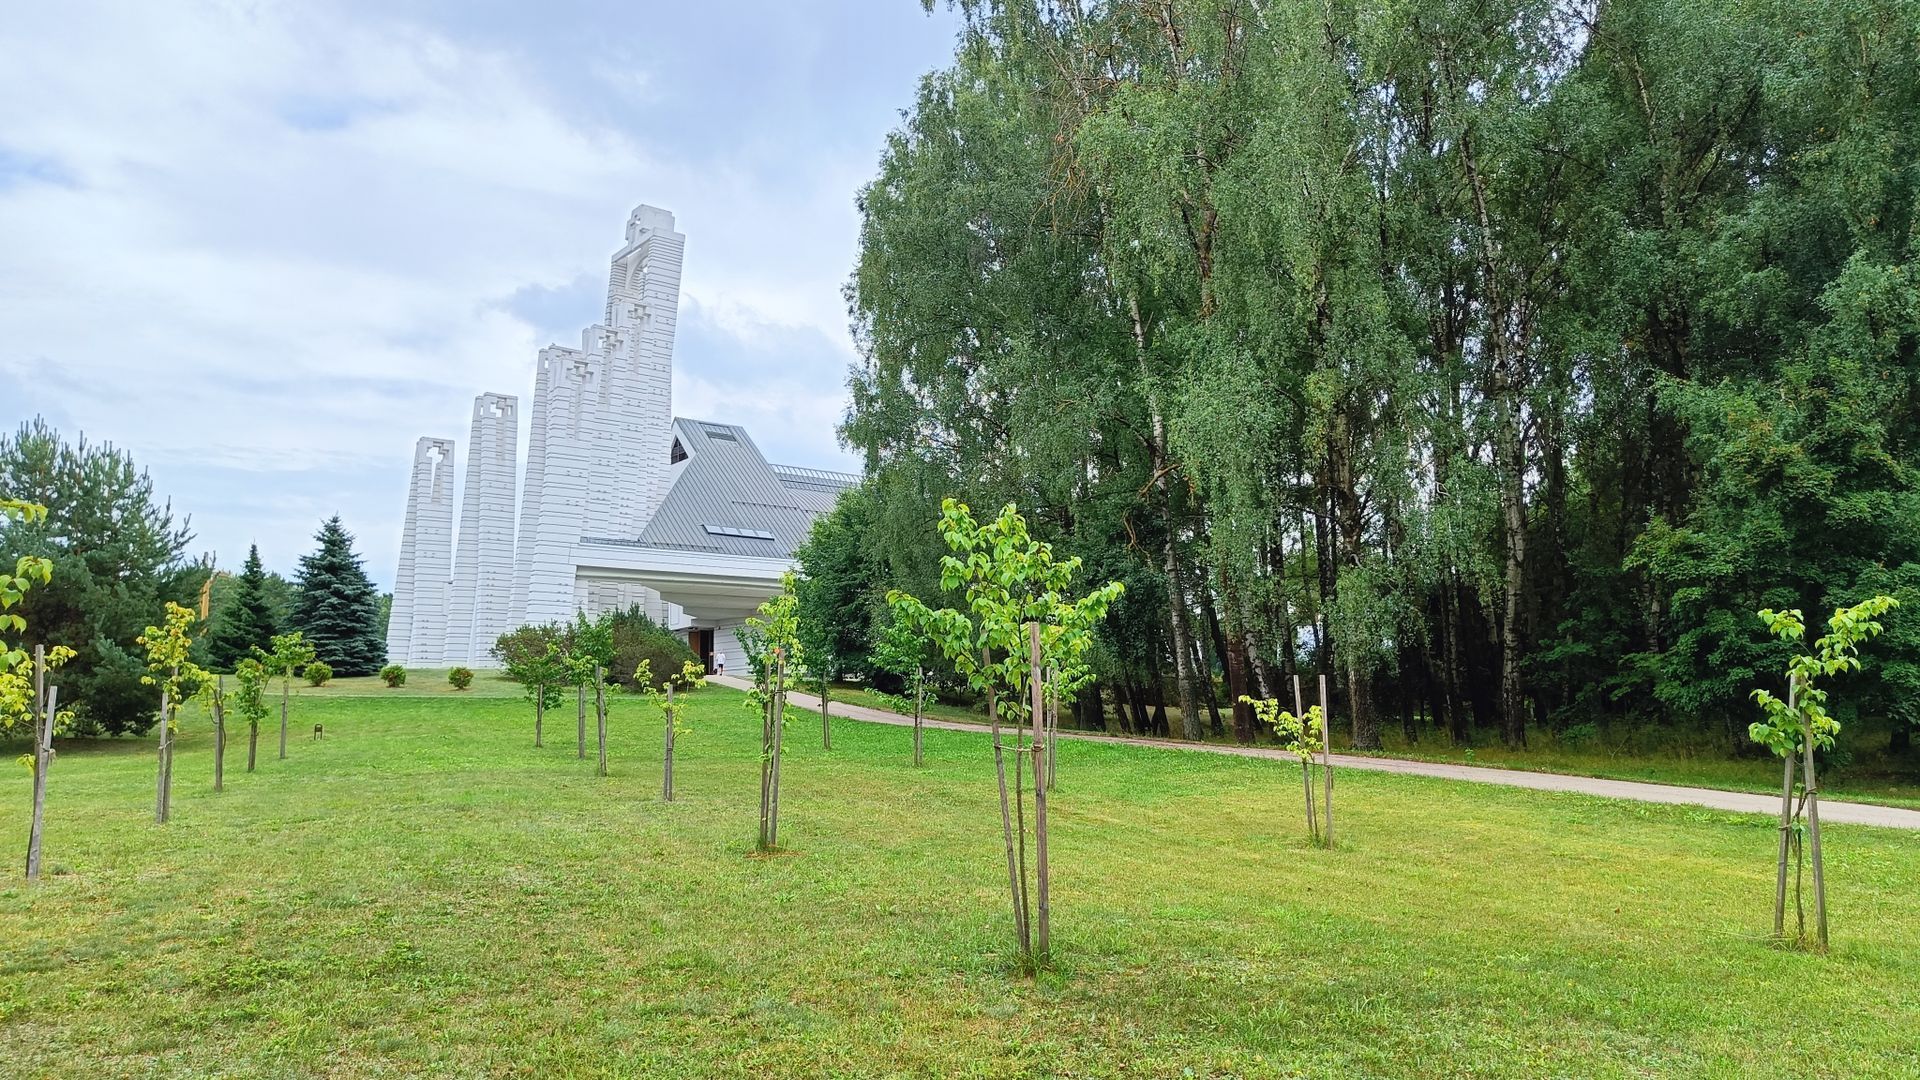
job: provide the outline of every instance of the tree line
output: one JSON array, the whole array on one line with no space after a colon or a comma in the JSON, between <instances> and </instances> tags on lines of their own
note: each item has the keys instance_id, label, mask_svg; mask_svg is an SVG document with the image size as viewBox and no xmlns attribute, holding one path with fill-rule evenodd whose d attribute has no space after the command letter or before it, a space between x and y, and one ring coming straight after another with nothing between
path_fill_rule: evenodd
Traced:
<instances>
[{"instance_id":1,"label":"tree line","mask_svg":"<svg viewBox=\"0 0 1920 1080\"><path fill-rule=\"evenodd\" d=\"M256 545L237 574L216 570L212 556L189 554L194 533L125 450L81 437L70 442L43 419L35 418L0 440L0 493L45 508L45 514L0 520L0 550L10 563L24 556L47 560L50 577L17 604L27 623L25 645L66 646L75 652L62 673L62 711L72 713L71 731L83 734L145 734L158 720L142 636L171 602L196 613L191 662L210 671L230 673L257 648L271 653L276 636L297 632L316 650L316 663L341 676L375 674L385 662L383 600L354 550L352 537L337 516L323 522L292 581L265 571Z\"/></svg>"},{"instance_id":2,"label":"tree line","mask_svg":"<svg viewBox=\"0 0 1920 1080\"><path fill-rule=\"evenodd\" d=\"M1878 594L1920 599L1920 287L1915 262L1920 26L1906 3L1422 0L1389 6L1296 0L960 1L965 23L952 65L928 75L861 197L860 255L846 294L863 354L842 435L866 457L867 481L823 520L802 556L807 578L839 619L826 644L868 671L888 589L938 596L940 551L922 528L946 497L1026 508L1033 530L1125 590L1102 624L1093 658L1099 679L1076 707L1086 723L1254 736L1253 699L1288 699L1292 676L1326 675L1347 741L1377 748L1385 732L1523 744L1534 731L1632 733L1745 746L1752 688L1790 656L1752 612L1763 608L1829 610ZM1904 752L1920 716L1920 626L1894 620L1849 697L1849 743Z\"/></svg>"}]
</instances>

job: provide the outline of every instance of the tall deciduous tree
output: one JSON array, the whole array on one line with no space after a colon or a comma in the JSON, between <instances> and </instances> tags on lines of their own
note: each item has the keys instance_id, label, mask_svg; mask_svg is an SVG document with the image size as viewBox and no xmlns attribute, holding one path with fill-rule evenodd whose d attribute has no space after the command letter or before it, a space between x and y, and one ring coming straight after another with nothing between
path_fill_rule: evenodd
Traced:
<instances>
[{"instance_id":1,"label":"tall deciduous tree","mask_svg":"<svg viewBox=\"0 0 1920 1080\"><path fill-rule=\"evenodd\" d=\"M951 67L929 75L861 197L861 252L847 291L861 350L844 436L868 458L857 559L885 587L930 595L939 546L911 527L948 497L1025 506L1034 532L1129 588L1100 631L1088 713L1146 732L1173 718L1192 736L1221 700L1277 698L1290 677L1318 666L1353 745L1380 746L1396 711L1402 738L1525 741L1544 728L1653 726L1737 747L1754 674L1779 658L1746 614L1759 607L1830 606L1872 592L1920 600L1920 293L1913 210L1920 200L1920 27L1901 0L1818 6L1426 0L1369 8L1301 0L1174 0L1154 4L957 0L965 28ZM1894 623L1860 676L1848 750L1908 753L1920 706L1920 628ZM1253 737L1251 713L1235 707L1235 735Z\"/></svg>"}]
</instances>

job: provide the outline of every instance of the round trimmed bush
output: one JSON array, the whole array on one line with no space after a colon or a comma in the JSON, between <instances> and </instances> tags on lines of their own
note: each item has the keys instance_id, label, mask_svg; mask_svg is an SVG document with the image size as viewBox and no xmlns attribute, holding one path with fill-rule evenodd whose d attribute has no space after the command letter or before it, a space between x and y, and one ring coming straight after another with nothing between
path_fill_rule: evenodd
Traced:
<instances>
[{"instance_id":1,"label":"round trimmed bush","mask_svg":"<svg viewBox=\"0 0 1920 1080\"><path fill-rule=\"evenodd\" d=\"M306 679L311 686L318 687L322 686L333 677L333 669L326 663L319 661L314 661L306 666L304 673Z\"/></svg>"},{"instance_id":2,"label":"round trimmed bush","mask_svg":"<svg viewBox=\"0 0 1920 1080\"><path fill-rule=\"evenodd\" d=\"M404 685L406 681L406 670L403 666L396 664L389 664L378 673L388 688L396 688Z\"/></svg>"},{"instance_id":3,"label":"round trimmed bush","mask_svg":"<svg viewBox=\"0 0 1920 1080\"><path fill-rule=\"evenodd\" d=\"M649 664L655 690L664 689L669 679L676 677L686 662L697 659L688 645L676 635L655 623L637 607L614 615L613 637L616 657L609 671L609 680L630 689L635 689L633 675L643 659Z\"/></svg>"},{"instance_id":4,"label":"round trimmed bush","mask_svg":"<svg viewBox=\"0 0 1920 1080\"><path fill-rule=\"evenodd\" d=\"M471 669L464 667L455 667L449 671L448 680L451 686L456 690L465 690L469 688L475 675Z\"/></svg>"}]
</instances>

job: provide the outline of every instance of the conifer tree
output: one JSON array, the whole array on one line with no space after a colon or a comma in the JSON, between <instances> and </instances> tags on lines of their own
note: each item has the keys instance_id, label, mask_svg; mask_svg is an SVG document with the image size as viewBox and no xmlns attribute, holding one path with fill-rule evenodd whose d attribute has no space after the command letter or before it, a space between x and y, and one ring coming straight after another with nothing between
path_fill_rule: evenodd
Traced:
<instances>
[{"instance_id":1,"label":"conifer tree","mask_svg":"<svg viewBox=\"0 0 1920 1080\"><path fill-rule=\"evenodd\" d=\"M317 534L318 550L300 560L292 628L301 632L315 649L317 659L327 664L338 677L376 674L387 661L383 627L379 623L379 596L353 549L353 539L336 515L324 523Z\"/></svg>"},{"instance_id":2,"label":"conifer tree","mask_svg":"<svg viewBox=\"0 0 1920 1080\"><path fill-rule=\"evenodd\" d=\"M207 643L209 661L216 671L230 671L256 647L265 649L280 630L275 612L267 594L267 579L256 545L252 545L241 573L232 580L230 594L222 604Z\"/></svg>"}]
</instances>

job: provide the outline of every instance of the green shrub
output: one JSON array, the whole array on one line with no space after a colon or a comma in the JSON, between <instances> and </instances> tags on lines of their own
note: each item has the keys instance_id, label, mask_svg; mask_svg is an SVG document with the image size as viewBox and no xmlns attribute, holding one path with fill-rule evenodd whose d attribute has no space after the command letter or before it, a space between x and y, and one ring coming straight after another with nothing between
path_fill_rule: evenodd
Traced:
<instances>
[{"instance_id":1,"label":"green shrub","mask_svg":"<svg viewBox=\"0 0 1920 1080\"><path fill-rule=\"evenodd\" d=\"M321 661L315 661L308 664L304 670L304 676L311 686L318 687L322 686L333 677L333 670L331 666Z\"/></svg>"},{"instance_id":2,"label":"green shrub","mask_svg":"<svg viewBox=\"0 0 1920 1080\"><path fill-rule=\"evenodd\" d=\"M403 666L396 664L389 664L381 670L379 674L381 678L389 688L396 688L405 685L407 672Z\"/></svg>"},{"instance_id":3,"label":"green shrub","mask_svg":"<svg viewBox=\"0 0 1920 1080\"><path fill-rule=\"evenodd\" d=\"M464 690L469 689L475 675L471 669L464 667L455 667L449 671L448 680L455 690Z\"/></svg>"},{"instance_id":4,"label":"green shrub","mask_svg":"<svg viewBox=\"0 0 1920 1080\"><path fill-rule=\"evenodd\" d=\"M627 688L635 689L634 674L644 659L653 673L653 689L663 690L669 679L677 675L687 661L697 661L697 657L686 643L635 607L613 616L613 636L615 656L608 678Z\"/></svg>"},{"instance_id":5,"label":"green shrub","mask_svg":"<svg viewBox=\"0 0 1920 1080\"><path fill-rule=\"evenodd\" d=\"M1595 743L1601 737L1597 725L1590 721L1570 725L1559 733L1558 742L1563 746L1573 749L1585 748Z\"/></svg>"}]
</instances>

